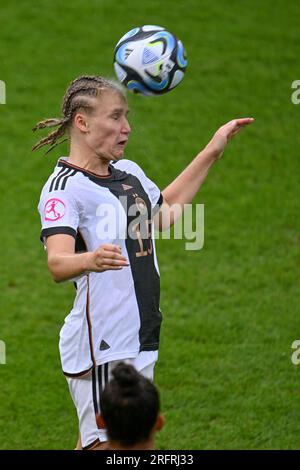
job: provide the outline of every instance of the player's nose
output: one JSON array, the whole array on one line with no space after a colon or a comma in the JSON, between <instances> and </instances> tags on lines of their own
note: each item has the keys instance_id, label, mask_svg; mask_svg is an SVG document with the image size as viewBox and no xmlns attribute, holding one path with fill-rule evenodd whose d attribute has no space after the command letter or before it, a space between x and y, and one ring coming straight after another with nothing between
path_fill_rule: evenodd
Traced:
<instances>
[{"instance_id":1,"label":"player's nose","mask_svg":"<svg viewBox=\"0 0 300 470\"><path fill-rule=\"evenodd\" d=\"M127 134L130 134L131 132L131 127L127 119L126 119L124 123L123 131Z\"/></svg>"}]
</instances>

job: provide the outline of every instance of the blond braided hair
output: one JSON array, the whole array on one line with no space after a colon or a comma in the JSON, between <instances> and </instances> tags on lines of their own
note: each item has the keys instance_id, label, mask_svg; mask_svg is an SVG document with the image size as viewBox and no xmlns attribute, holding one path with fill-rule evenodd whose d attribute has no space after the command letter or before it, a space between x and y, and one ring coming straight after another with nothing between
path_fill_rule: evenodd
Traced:
<instances>
[{"instance_id":1,"label":"blond braided hair","mask_svg":"<svg viewBox=\"0 0 300 470\"><path fill-rule=\"evenodd\" d=\"M46 119L36 124L32 131L34 131L48 127L57 127L57 129L53 131L47 136L37 142L32 149L32 151L37 150L46 145L50 145L45 155L58 145L68 140L68 137L63 139L69 129L70 128L76 111L83 109L87 112L92 112L94 108L94 104L90 98L98 97L104 90L111 90L119 93L123 97L125 96L123 87L118 83L112 80L108 80L100 76L95 76L83 75L72 81L64 96L61 110L63 117L60 119L54 118L50 119Z\"/></svg>"}]
</instances>

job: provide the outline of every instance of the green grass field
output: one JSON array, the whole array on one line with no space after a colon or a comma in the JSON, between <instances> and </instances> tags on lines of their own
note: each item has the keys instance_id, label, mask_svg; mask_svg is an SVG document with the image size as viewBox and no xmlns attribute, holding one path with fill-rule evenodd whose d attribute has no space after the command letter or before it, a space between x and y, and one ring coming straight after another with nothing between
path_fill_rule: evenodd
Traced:
<instances>
[{"instance_id":1,"label":"green grass field","mask_svg":"<svg viewBox=\"0 0 300 470\"><path fill-rule=\"evenodd\" d=\"M46 117L59 117L61 100L66 87L73 78L84 73L113 76L112 58L114 45L124 33L135 26L145 24L163 25L181 38L188 52L189 66L184 82L168 95L151 99L129 96L133 132L125 157L136 161L162 189L188 164L219 126L234 117L253 116L257 120L231 143L222 160L215 165L194 202L205 204L205 245L201 251L185 251L185 240L157 240L162 285L161 306L164 315L159 362L156 369L156 383L160 389L166 426L157 437L157 449L296 449L300 447L300 368L291 363L292 341L300 339L299 236L300 107L291 103L291 82L300 78L299 3L289 0L200 1L78 0L67 2L44 0L37 2L12 0L1 5L0 60L0 79L7 84L7 104L0 105L1 179L1 274L0 339L7 344L7 365L0 365L0 449L73 449L77 434L77 417L61 370L58 349L58 333L72 305L75 290L71 284L54 284L47 270L45 254L39 241L40 223L37 207L40 192L58 157L67 153L67 145L56 149L46 158L42 152L31 154L31 147L39 137L32 134L31 129L36 122Z\"/></svg>"}]
</instances>

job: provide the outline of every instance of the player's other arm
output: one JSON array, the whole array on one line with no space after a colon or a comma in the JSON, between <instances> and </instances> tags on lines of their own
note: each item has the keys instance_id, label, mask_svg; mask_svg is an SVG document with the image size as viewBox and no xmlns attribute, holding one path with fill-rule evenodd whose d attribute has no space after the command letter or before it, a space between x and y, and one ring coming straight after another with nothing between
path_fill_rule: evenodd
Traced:
<instances>
[{"instance_id":1,"label":"player's other arm","mask_svg":"<svg viewBox=\"0 0 300 470\"><path fill-rule=\"evenodd\" d=\"M72 236L64 234L57 234L47 237L46 245L48 256L48 267L55 282L61 282L69 280L86 273L91 272L103 272L107 270L119 270L126 266L130 266L127 260L121 253L121 247L111 244L104 244L98 247L95 251L75 254L75 240Z\"/></svg>"},{"instance_id":2,"label":"player's other arm","mask_svg":"<svg viewBox=\"0 0 300 470\"><path fill-rule=\"evenodd\" d=\"M156 227L161 231L166 230L175 223L177 219L181 216L184 209L184 204L191 203L193 199L199 190L207 175L211 167L222 155L229 140L237 134L240 130L254 121L254 118L244 118L231 121L219 128L211 140L207 145L194 159L173 182L166 187L162 192L163 198L163 203L160 210L156 215L154 219Z\"/></svg>"}]
</instances>

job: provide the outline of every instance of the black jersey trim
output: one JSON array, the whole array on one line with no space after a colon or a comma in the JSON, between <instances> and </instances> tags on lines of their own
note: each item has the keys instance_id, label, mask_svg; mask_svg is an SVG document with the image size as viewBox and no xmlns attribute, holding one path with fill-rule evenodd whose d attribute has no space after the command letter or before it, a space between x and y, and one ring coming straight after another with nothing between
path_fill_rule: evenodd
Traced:
<instances>
[{"instance_id":1,"label":"black jersey trim","mask_svg":"<svg viewBox=\"0 0 300 470\"><path fill-rule=\"evenodd\" d=\"M150 229L150 237L148 237L142 242L143 250L139 241L131 237L125 237L125 243L129 259L134 286L135 295L137 302L140 320L139 336L140 350L143 351L158 350L160 327L162 320L159 310L160 288L160 281L159 274L155 265L152 235L152 220L147 220L147 224ZM127 218L127 232L132 222L133 218L128 209L136 198L136 193L143 200L147 207L147 219L152 217L152 212L156 199L161 203L163 199L159 190L157 193L157 197L151 201L148 193L138 177L130 173L126 174L128 178L123 182L133 187L133 189L127 193L127 206L123 205ZM123 200L120 200L118 188L109 187L110 192L123 204ZM142 256L138 256L140 251L143 251Z\"/></svg>"},{"instance_id":2,"label":"black jersey trim","mask_svg":"<svg viewBox=\"0 0 300 470\"><path fill-rule=\"evenodd\" d=\"M94 411L96 417L99 413L98 407L97 392L97 367L93 367L92 374L92 391L93 399Z\"/></svg>"},{"instance_id":3,"label":"black jersey trim","mask_svg":"<svg viewBox=\"0 0 300 470\"><path fill-rule=\"evenodd\" d=\"M66 168L62 170L64 171L60 171L53 179L49 188L49 192L59 189L58 187L60 182L62 178L71 172L71 169L69 168L66 169Z\"/></svg>"},{"instance_id":4,"label":"black jersey trim","mask_svg":"<svg viewBox=\"0 0 300 470\"><path fill-rule=\"evenodd\" d=\"M94 351L93 341L92 330L92 325L90 315L90 285L89 272L86 277L87 281L87 285L86 306L86 319L88 328L88 332L90 349L90 353L92 362L93 362L94 368L96 368L96 361Z\"/></svg>"},{"instance_id":5,"label":"black jersey trim","mask_svg":"<svg viewBox=\"0 0 300 470\"><path fill-rule=\"evenodd\" d=\"M102 428L101 427L100 418L100 403L102 392L102 367L104 366L99 365L101 366L96 366L93 368L92 381L93 404L94 406L95 418L98 429ZM97 384L98 386L98 395L97 392Z\"/></svg>"},{"instance_id":6,"label":"black jersey trim","mask_svg":"<svg viewBox=\"0 0 300 470\"><path fill-rule=\"evenodd\" d=\"M104 364L104 379L105 387L108 382L109 381L108 376L108 363Z\"/></svg>"},{"instance_id":7,"label":"black jersey trim","mask_svg":"<svg viewBox=\"0 0 300 470\"><path fill-rule=\"evenodd\" d=\"M43 239L53 235L60 234L65 234L73 236L76 240L77 233L76 230L70 227L64 226L60 226L58 227L54 227L42 229L40 239L43 243Z\"/></svg>"},{"instance_id":8,"label":"black jersey trim","mask_svg":"<svg viewBox=\"0 0 300 470\"><path fill-rule=\"evenodd\" d=\"M97 178L102 179L102 178L107 179L112 177L112 168L109 164L109 168L110 174L108 175L103 175L103 176L93 172L85 169L73 164L68 162L68 161L60 159L58 163L58 166L68 167L70 170L74 168L75 172L79 171L87 175L90 175Z\"/></svg>"},{"instance_id":9,"label":"black jersey trim","mask_svg":"<svg viewBox=\"0 0 300 470\"><path fill-rule=\"evenodd\" d=\"M71 169L68 169L68 171L61 174L57 179L55 183L54 190L57 191L55 190L60 190L61 188L59 187L61 182L64 177L69 176L70 176L70 175L72 171Z\"/></svg>"},{"instance_id":10,"label":"black jersey trim","mask_svg":"<svg viewBox=\"0 0 300 470\"><path fill-rule=\"evenodd\" d=\"M100 422L101 406L102 395L103 391L109 380L109 363L104 364L100 365L93 368L92 379L92 387L93 401L96 423L98 428L102 430L102 423Z\"/></svg>"},{"instance_id":11,"label":"black jersey trim","mask_svg":"<svg viewBox=\"0 0 300 470\"><path fill-rule=\"evenodd\" d=\"M78 253L87 252L88 250L86 243L79 229L78 228L77 233L75 247L75 253Z\"/></svg>"},{"instance_id":12,"label":"black jersey trim","mask_svg":"<svg viewBox=\"0 0 300 470\"><path fill-rule=\"evenodd\" d=\"M88 445L84 447L82 447L82 450L86 451L91 450L93 450L93 448L99 445L100 441L100 440L98 437L97 439L93 441L93 442Z\"/></svg>"},{"instance_id":13,"label":"black jersey trim","mask_svg":"<svg viewBox=\"0 0 300 470\"><path fill-rule=\"evenodd\" d=\"M63 373L66 377L73 378L78 378L85 375L90 372L93 368L93 366L90 367L90 368L84 371L77 373L70 373L63 371Z\"/></svg>"},{"instance_id":14,"label":"black jersey trim","mask_svg":"<svg viewBox=\"0 0 300 470\"><path fill-rule=\"evenodd\" d=\"M100 175L85 169L72 164L65 160L60 159L57 164L58 167L69 168L70 170L74 170L81 173L92 181L98 183L96 184L109 185L113 181L121 181L125 180L128 176L126 172L113 167L110 163L108 168L111 174L102 176Z\"/></svg>"},{"instance_id":15,"label":"black jersey trim","mask_svg":"<svg viewBox=\"0 0 300 470\"><path fill-rule=\"evenodd\" d=\"M77 173L77 169L73 169L69 167L62 167L58 174L52 179L49 189L49 193L50 192L58 190L64 190L66 186L68 179L73 176Z\"/></svg>"},{"instance_id":16,"label":"black jersey trim","mask_svg":"<svg viewBox=\"0 0 300 470\"><path fill-rule=\"evenodd\" d=\"M98 367L98 384L99 394L99 398L98 402L99 406L98 405L99 412L100 414L101 407L100 403L101 403L102 394L103 390L103 382L102 378L103 372L103 366L101 365L99 366Z\"/></svg>"},{"instance_id":17,"label":"black jersey trim","mask_svg":"<svg viewBox=\"0 0 300 470\"><path fill-rule=\"evenodd\" d=\"M66 185L67 182L70 177L74 176L77 172L77 170L72 170L74 171L68 174L68 175L63 178L63 181L60 189L63 190L65 189Z\"/></svg>"},{"instance_id":18,"label":"black jersey trim","mask_svg":"<svg viewBox=\"0 0 300 470\"><path fill-rule=\"evenodd\" d=\"M148 351L155 351L159 349L159 342L156 343L148 344L141 345L140 348L139 352Z\"/></svg>"},{"instance_id":19,"label":"black jersey trim","mask_svg":"<svg viewBox=\"0 0 300 470\"><path fill-rule=\"evenodd\" d=\"M49 192L52 192L53 190L54 185L58 177L62 176L64 174L68 173L68 170L66 168L62 168L58 174L52 179L49 189Z\"/></svg>"},{"instance_id":20,"label":"black jersey trim","mask_svg":"<svg viewBox=\"0 0 300 470\"><path fill-rule=\"evenodd\" d=\"M152 217L156 215L159 211L161 206L163 203L163 196L161 192L160 195L160 196L157 202L153 208L152 211Z\"/></svg>"},{"instance_id":21,"label":"black jersey trim","mask_svg":"<svg viewBox=\"0 0 300 470\"><path fill-rule=\"evenodd\" d=\"M163 202L163 196L161 192L160 195L160 196L156 204L157 205L161 206Z\"/></svg>"}]
</instances>

